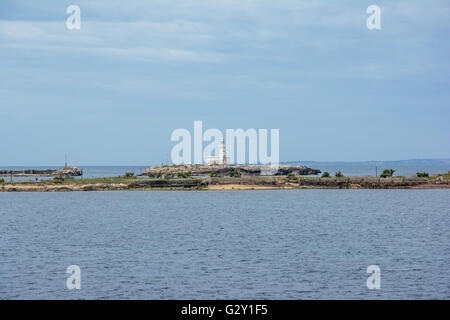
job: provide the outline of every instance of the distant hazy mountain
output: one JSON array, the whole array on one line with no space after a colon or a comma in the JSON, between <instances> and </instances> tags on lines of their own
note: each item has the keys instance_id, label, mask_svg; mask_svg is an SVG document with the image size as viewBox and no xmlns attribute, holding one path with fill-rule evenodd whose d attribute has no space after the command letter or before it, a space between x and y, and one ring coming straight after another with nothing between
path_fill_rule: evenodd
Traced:
<instances>
[{"instance_id":1,"label":"distant hazy mountain","mask_svg":"<svg viewBox=\"0 0 450 320\"><path fill-rule=\"evenodd\" d=\"M294 161L280 162L283 164L300 164L311 167L330 166L381 166L385 167L390 166L450 166L450 159L412 159L408 160L402 160L380 161L373 161L375 160L367 161L358 161L354 162L338 161Z\"/></svg>"}]
</instances>

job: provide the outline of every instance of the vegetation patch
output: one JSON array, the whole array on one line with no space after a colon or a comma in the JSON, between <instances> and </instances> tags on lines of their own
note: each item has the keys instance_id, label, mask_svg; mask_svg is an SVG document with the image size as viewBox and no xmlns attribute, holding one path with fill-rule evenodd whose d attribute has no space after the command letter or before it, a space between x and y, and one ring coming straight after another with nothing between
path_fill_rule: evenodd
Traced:
<instances>
[{"instance_id":1,"label":"vegetation patch","mask_svg":"<svg viewBox=\"0 0 450 320\"><path fill-rule=\"evenodd\" d=\"M215 171L211 171L210 173L210 177L214 178L221 177L221 175Z\"/></svg>"},{"instance_id":2,"label":"vegetation patch","mask_svg":"<svg viewBox=\"0 0 450 320\"><path fill-rule=\"evenodd\" d=\"M396 170L390 169L385 169L380 176L382 178L392 177L395 171Z\"/></svg>"},{"instance_id":3,"label":"vegetation patch","mask_svg":"<svg viewBox=\"0 0 450 320\"><path fill-rule=\"evenodd\" d=\"M340 178L345 177L342 173L341 171L337 171L335 174L335 177Z\"/></svg>"},{"instance_id":4,"label":"vegetation patch","mask_svg":"<svg viewBox=\"0 0 450 320\"><path fill-rule=\"evenodd\" d=\"M427 172L418 172L416 173L417 177L422 177L426 178L430 176L429 175Z\"/></svg>"}]
</instances>

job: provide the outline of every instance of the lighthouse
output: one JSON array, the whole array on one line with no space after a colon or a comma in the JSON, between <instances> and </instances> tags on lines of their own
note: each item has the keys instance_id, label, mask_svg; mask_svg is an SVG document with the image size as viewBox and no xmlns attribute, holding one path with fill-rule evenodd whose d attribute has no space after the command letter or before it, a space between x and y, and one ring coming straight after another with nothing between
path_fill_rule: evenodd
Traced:
<instances>
[{"instance_id":1,"label":"lighthouse","mask_svg":"<svg viewBox=\"0 0 450 320\"><path fill-rule=\"evenodd\" d=\"M206 161L208 165L218 164L221 165L229 164L230 162L229 157L226 156L226 145L225 145L222 140L219 145L219 149L218 156L208 156L207 160Z\"/></svg>"}]
</instances>

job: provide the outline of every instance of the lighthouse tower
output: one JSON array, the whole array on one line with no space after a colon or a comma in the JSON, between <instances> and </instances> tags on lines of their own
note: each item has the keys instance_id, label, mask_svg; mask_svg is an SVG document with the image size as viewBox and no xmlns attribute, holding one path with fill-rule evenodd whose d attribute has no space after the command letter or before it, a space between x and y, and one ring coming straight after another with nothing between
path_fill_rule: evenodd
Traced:
<instances>
[{"instance_id":1,"label":"lighthouse tower","mask_svg":"<svg viewBox=\"0 0 450 320\"><path fill-rule=\"evenodd\" d=\"M211 164L209 165L216 164L223 165L228 164L230 163L229 159L230 158L226 156L226 145L225 145L222 140L219 145L219 151L217 156L208 156L207 160L207 164Z\"/></svg>"},{"instance_id":2,"label":"lighthouse tower","mask_svg":"<svg viewBox=\"0 0 450 320\"><path fill-rule=\"evenodd\" d=\"M227 164L226 150L226 146L224 145L223 140L219 146L219 164Z\"/></svg>"}]
</instances>

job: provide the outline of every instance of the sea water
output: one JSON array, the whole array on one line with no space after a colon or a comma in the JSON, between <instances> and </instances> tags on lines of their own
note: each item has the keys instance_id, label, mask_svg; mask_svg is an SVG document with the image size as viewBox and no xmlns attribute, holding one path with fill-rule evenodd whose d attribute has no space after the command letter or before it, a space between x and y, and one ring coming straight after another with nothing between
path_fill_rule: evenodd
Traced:
<instances>
[{"instance_id":1,"label":"sea water","mask_svg":"<svg viewBox=\"0 0 450 320\"><path fill-rule=\"evenodd\" d=\"M128 191L49 193L0 193L0 299L379 299L450 299L450 190L438 190L292 190L228 191ZM72 265L79 266L81 273L80 289L68 290L66 282L71 275L65 272ZM380 289L367 289L367 268L373 265L380 267Z\"/></svg>"}]
</instances>

